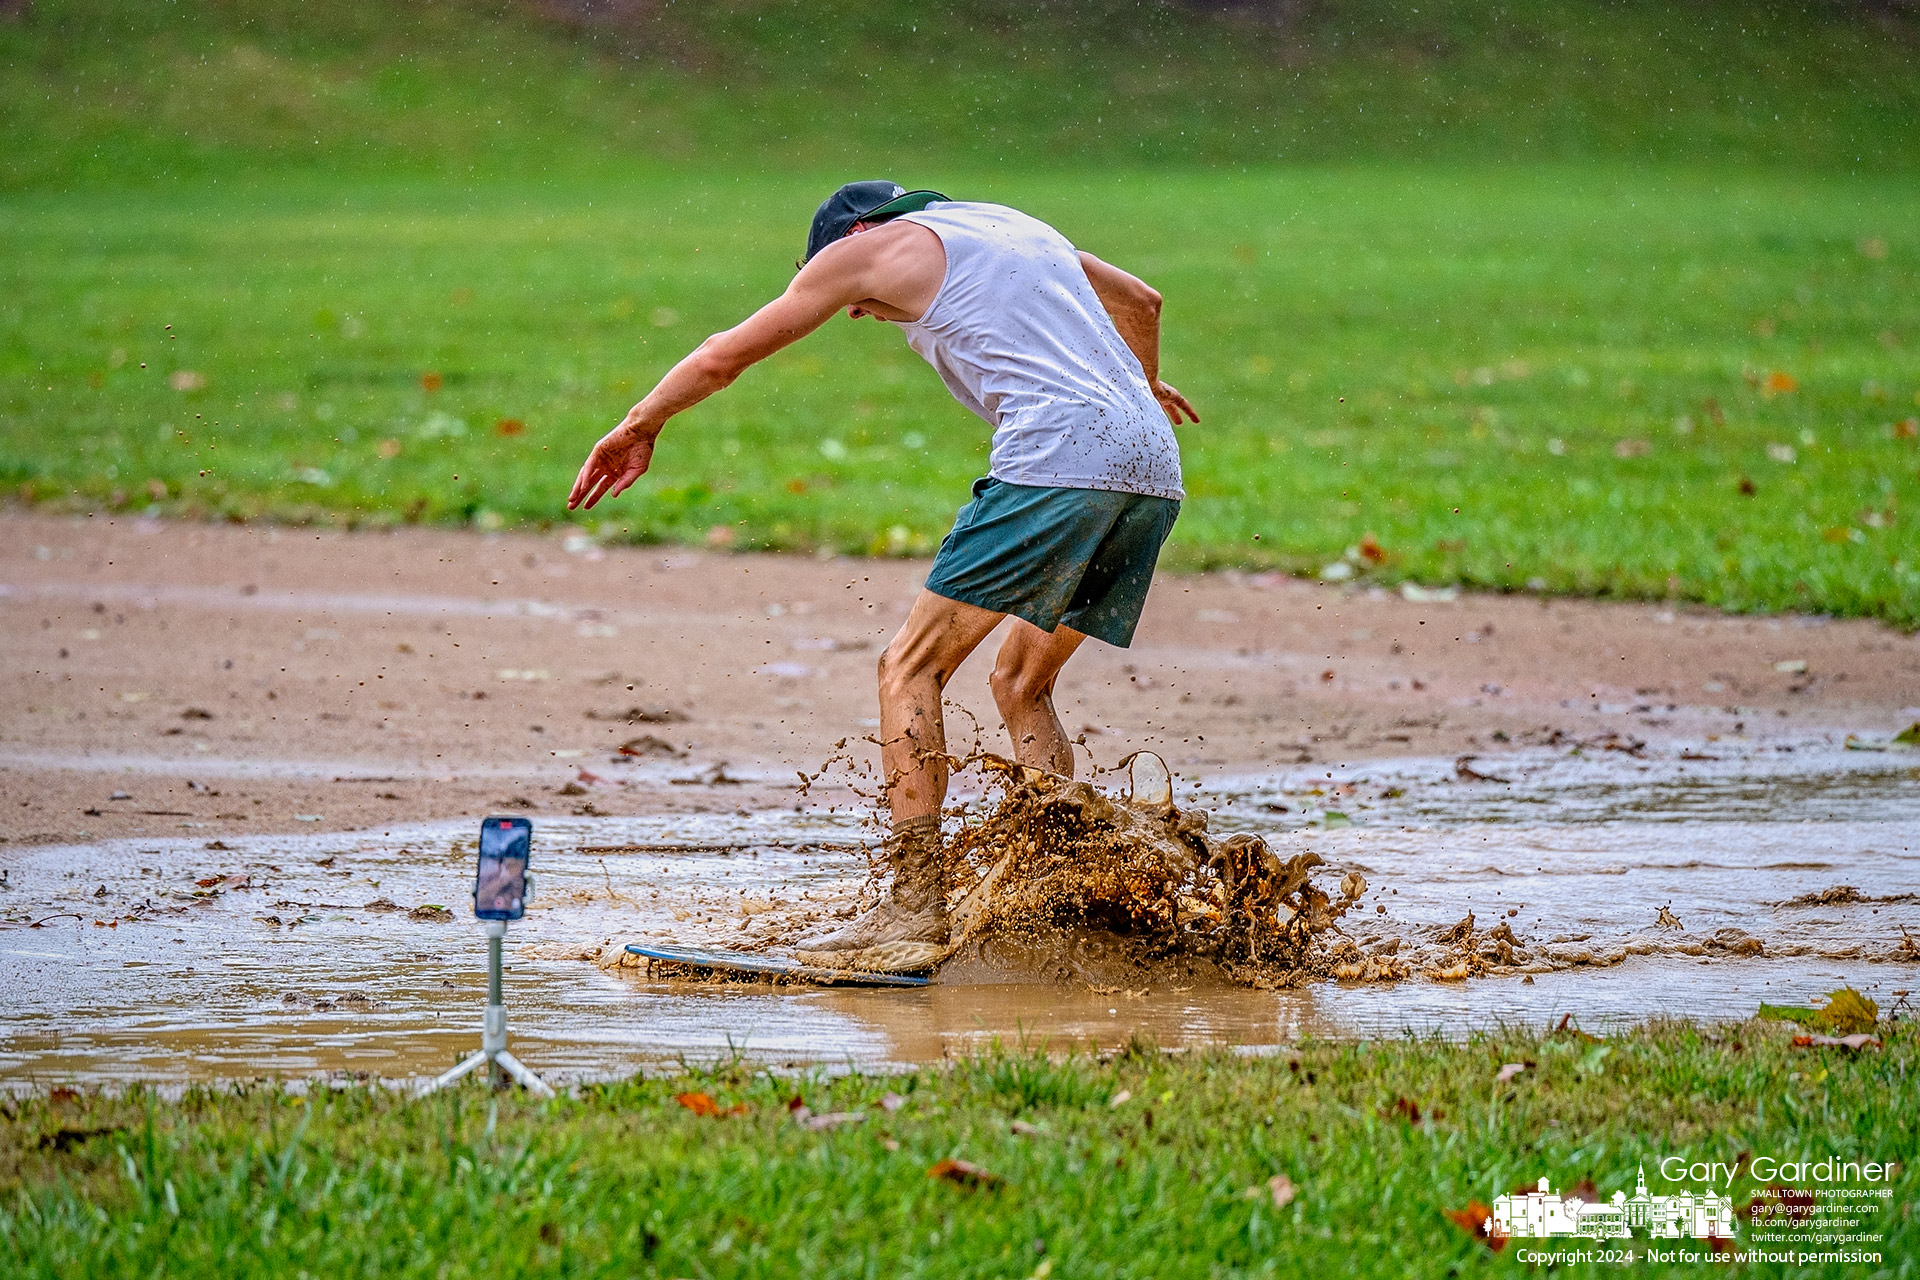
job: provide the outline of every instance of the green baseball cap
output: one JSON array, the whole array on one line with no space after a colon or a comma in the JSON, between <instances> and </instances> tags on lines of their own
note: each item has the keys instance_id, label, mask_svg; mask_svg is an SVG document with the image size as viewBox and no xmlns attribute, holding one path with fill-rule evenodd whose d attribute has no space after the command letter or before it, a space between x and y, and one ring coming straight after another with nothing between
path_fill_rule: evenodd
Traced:
<instances>
[{"instance_id":1,"label":"green baseball cap","mask_svg":"<svg viewBox=\"0 0 1920 1280\"><path fill-rule=\"evenodd\" d=\"M819 205L811 225L803 265L828 245L842 238L859 222L921 211L932 203L948 201L948 197L933 190L907 190L896 183L884 179L846 183Z\"/></svg>"}]
</instances>

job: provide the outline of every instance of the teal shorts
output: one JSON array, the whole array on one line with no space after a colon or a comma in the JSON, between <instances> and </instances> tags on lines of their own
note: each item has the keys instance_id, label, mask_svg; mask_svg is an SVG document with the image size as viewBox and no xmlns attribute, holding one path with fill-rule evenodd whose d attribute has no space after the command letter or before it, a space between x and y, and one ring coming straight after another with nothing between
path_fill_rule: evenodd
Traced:
<instances>
[{"instance_id":1,"label":"teal shorts","mask_svg":"<svg viewBox=\"0 0 1920 1280\"><path fill-rule=\"evenodd\" d=\"M1160 550L1178 515L1180 503L1167 498L1115 491L1024 486L984 477L974 483L972 501L962 507L933 564L925 588L939 596L1021 618L1050 633L1061 624L1119 647L1128 647L1142 611Z\"/></svg>"}]
</instances>

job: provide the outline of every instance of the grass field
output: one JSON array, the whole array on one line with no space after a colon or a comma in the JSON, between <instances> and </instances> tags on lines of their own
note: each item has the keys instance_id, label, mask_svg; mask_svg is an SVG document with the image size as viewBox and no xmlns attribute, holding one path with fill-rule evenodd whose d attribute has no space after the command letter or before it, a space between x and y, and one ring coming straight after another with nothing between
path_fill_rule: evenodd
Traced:
<instances>
[{"instance_id":1,"label":"grass field","mask_svg":"<svg viewBox=\"0 0 1920 1280\"><path fill-rule=\"evenodd\" d=\"M1224 167L1367 161L1708 163L1807 172L1920 170L1920 18L1892 4L1754 4L1739 0L1334 0L1191 3L1186 0L815 0L722 0L707 4L550 0L445 0L407 5L328 0L30 0L29 16L0 24L0 191L242 182L261 171L297 170L334 177L580 174L679 165L710 172L812 174L934 161L982 169ZM552 16L592 9L626 19L579 25Z\"/></svg>"},{"instance_id":2,"label":"grass field","mask_svg":"<svg viewBox=\"0 0 1920 1280\"><path fill-rule=\"evenodd\" d=\"M129 0L41 0L0 27L0 486L26 502L236 519L473 521L485 528L565 520L560 501L584 451L686 349L784 286L811 207L840 180L877 173L1028 208L1165 291L1167 372L1205 414L1183 437L1190 492L1171 562L1859 614L1920 626L1920 20L1833 7L1447 0L1421 6L1318 0L1285 24L1171 4L850 3L628 6L625 26L554 21L568 3L386 5L252 0L158 7ZM652 479L589 521L602 536L877 554L928 552L983 464L987 437L892 334L838 322L671 427Z\"/></svg>"},{"instance_id":3,"label":"grass field","mask_svg":"<svg viewBox=\"0 0 1920 1280\"><path fill-rule=\"evenodd\" d=\"M1341 561L1363 578L1699 600L1734 608L1803 608L1920 623L1920 180L1602 167L1444 169L1386 166L1256 172L900 173L961 195L1019 202L1167 293L1166 373L1204 413L1183 435L1190 499L1175 534L1177 563L1318 570ZM254 181L240 190L17 196L0 215L0 482L43 503L243 518L543 522L564 519L563 495L585 449L688 347L785 285L812 205L839 175L713 181L665 171L638 180L528 183ZM670 427L652 478L591 518L608 536L871 553L927 552L984 464L987 435L892 332L839 320ZM1353 553L1370 533L1385 560Z\"/></svg>"},{"instance_id":4,"label":"grass field","mask_svg":"<svg viewBox=\"0 0 1920 1280\"><path fill-rule=\"evenodd\" d=\"M679 1077L598 1087L547 1105L470 1090L416 1103L361 1089L293 1096L271 1087L163 1101L152 1096L37 1098L10 1106L0 1124L0 1256L9 1275L384 1275L1146 1277L1273 1275L1436 1276L1512 1271L1519 1240L1497 1254L1445 1216L1547 1175L1560 1192L1589 1177L1601 1195L1632 1190L1641 1164L1657 1194L1663 1157L1731 1163L1740 1155L1901 1163L1902 1169L1865 1229L1880 1233L1883 1266L1676 1265L1659 1274L1910 1276L1920 1255L1914 1129L1899 1103L1915 1064L1915 1036L1903 1024L1862 1054L1790 1048L1792 1028L1754 1023L1708 1030L1668 1025L1597 1043L1574 1035L1304 1047L1282 1058L1122 1056L1108 1064L1007 1052L901 1077L793 1078L728 1065ZM966 1188L927 1173L946 1159L964 1159L1005 1180L999 1188ZM866 1119L821 1133L794 1124L787 1105L798 1098L815 1113L860 1112ZM696 1091L736 1114L701 1118L673 1099ZM1765 1187L1744 1170L1725 1190L1740 1207ZM1507 1085L1493 1079L1504 1062L1532 1064ZM1284 1176L1293 1197L1278 1205L1269 1181Z\"/></svg>"}]
</instances>

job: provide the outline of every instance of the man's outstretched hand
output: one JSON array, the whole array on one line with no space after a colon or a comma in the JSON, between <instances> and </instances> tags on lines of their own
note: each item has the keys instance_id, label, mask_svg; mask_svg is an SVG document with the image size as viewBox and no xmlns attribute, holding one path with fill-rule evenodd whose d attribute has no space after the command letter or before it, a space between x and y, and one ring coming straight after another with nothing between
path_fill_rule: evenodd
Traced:
<instances>
[{"instance_id":1,"label":"man's outstretched hand","mask_svg":"<svg viewBox=\"0 0 1920 1280\"><path fill-rule=\"evenodd\" d=\"M654 435L645 433L630 417L595 445L581 469L568 499L568 510L584 507L591 509L604 497L618 496L648 470L654 449Z\"/></svg>"},{"instance_id":2,"label":"man's outstretched hand","mask_svg":"<svg viewBox=\"0 0 1920 1280\"><path fill-rule=\"evenodd\" d=\"M1199 420L1198 414L1184 395L1171 385L1156 379L1152 388L1155 396L1172 424L1177 426L1181 424L1183 414L1188 421L1198 424Z\"/></svg>"}]
</instances>

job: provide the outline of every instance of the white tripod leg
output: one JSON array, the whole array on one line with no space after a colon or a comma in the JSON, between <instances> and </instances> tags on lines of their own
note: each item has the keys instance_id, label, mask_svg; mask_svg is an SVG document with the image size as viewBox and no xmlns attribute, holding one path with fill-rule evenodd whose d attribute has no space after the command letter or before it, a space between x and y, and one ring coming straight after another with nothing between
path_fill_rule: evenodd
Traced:
<instances>
[{"instance_id":1,"label":"white tripod leg","mask_svg":"<svg viewBox=\"0 0 1920 1280\"><path fill-rule=\"evenodd\" d=\"M486 1066L489 1061L489 1054L483 1050L472 1055L454 1067L428 1083L419 1091L422 1096L435 1092L455 1082L464 1076Z\"/></svg>"},{"instance_id":2,"label":"white tripod leg","mask_svg":"<svg viewBox=\"0 0 1920 1280\"><path fill-rule=\"evenodd\" d=\"M494 1056L495 1063L502 1068L516 1081L536 1096L550 1098L556 1096L554 1090L535 1073L517 1060L509 1051L503 1049Z\"/></svg>"}]
</instances>

